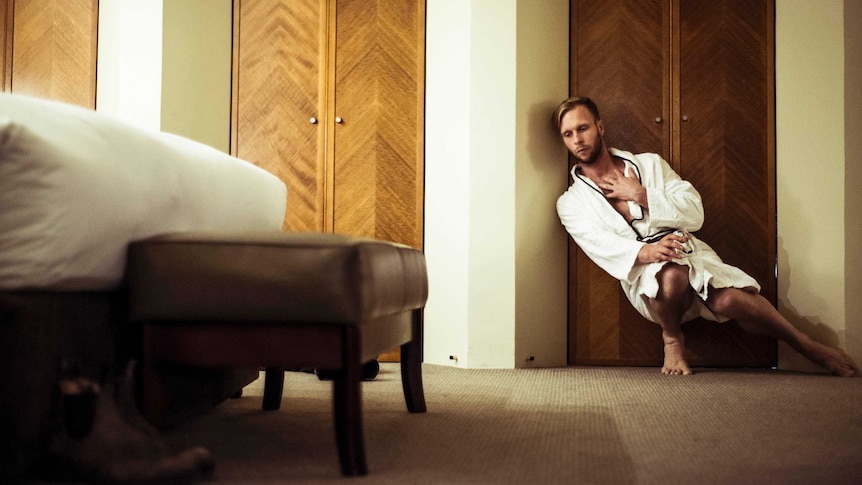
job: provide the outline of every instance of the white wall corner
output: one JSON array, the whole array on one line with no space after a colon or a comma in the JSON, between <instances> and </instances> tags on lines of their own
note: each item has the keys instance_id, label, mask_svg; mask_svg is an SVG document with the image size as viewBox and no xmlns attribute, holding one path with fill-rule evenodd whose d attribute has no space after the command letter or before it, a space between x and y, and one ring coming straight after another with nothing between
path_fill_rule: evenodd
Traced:
<instances>
[{"instance_id":1,"label":"white wall corner","mask_svg":"<svg viewBox=\"0 0 862 485\"><path fill-rule=\"evenodd\" d=\"M465 367L469 365L467 342L469 323L468 313L470 194L470 48L471 5L461 0L427 0L426 10L425 151L425 235L424 246L429 276L429 297L425 311L424 359L427 363Z\"/></svg>"},{"instance_id":2,"label":"white wall corner","mask_svg":"<svg viewBox=\"0 0 862 485\"><path fill-rule=\"evenodd\" d=\"M468 349L470 368L514 368L515 310L515 141L516 0L474 0L472 4L470 42L470 140L469 273Z\"/></svg>"},{"instance_id":3,"label":"white wall corner","mask_svg":"<svg viewBox=\"0 0 862 485\"><path fill-rule=\"evenodd\" d=\"M565 151L549 126L550 112L568 93L568 0L428 0L426 10L426 151L425 250L429 268L430 294L426 309L425 362L474 368L512 368L526 365L555 366L566 364L566 236L557 219L554 203L567 184ZM536 359L528 364L523 353L531 353Z\"/></svg>"}]
</instances>

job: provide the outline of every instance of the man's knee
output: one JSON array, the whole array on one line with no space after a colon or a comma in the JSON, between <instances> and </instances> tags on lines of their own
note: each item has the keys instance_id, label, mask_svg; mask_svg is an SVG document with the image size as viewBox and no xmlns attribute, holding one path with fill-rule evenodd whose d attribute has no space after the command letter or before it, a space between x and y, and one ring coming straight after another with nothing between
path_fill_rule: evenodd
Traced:
<instances>
[{"instance_id":1,"label":"man's knee","mask_svg":"<svg viewBox=\"0 0 862 485\"><path fill-rule=\"evenodd\" d=\"M657 275L659 287L658 298L665 300L675 300L689 297L691 293L690 288L690 282L688 274L688 267L671 263L666 265Z\"/></svg>"},{"instance_id":2,"label":"man's knee","mask_svg":"<svg viewBox=\"0 0 862 485\"><path fill-rule=\"evenodd\" d=\"M722 289L714 289L707 303L713 313L719 316L727 318L738 318L746 313L749 294L743 290L735 288L724 288Z\"/></svg>"}]
</instances>

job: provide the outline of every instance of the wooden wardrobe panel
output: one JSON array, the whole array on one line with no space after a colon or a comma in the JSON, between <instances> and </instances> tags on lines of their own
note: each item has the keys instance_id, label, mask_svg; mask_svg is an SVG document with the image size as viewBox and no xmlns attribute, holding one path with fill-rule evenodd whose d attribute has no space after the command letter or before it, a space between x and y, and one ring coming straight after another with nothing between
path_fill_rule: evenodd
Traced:
<instances>
[{"instance_id":1,"label":"wooden wardrobe panel","mask_svg":"<svg viewBox=\"0 0 862 485\"><path fill-rule=\"evenodd\" d=\"M2 55L2 66L0 66L0 70L2 70L2 91L11 91L11 70L13 32L14 4L13 0L5 0L0 3L0 55Z\"/></svg>"},{"instance_id":2,"label":"wooden wardrobe panel","mask_svg":"<svg viewBox=\"0 0 862 485\"><path fill-rule=\"evenodd\" d=\"M669 7L666 0L574 0L572 4L572 21L576 27L572 39L572 95L591 97L597 104L608 129L605 140L608 145L634 152L656 152L668 158L670 133L669 112L670 67L669 50Z\"/></svg>"},{"instance_id":3,"label":"wooden wardrobe panel","mask_svg":"<svg viewBox=\"0 0 862 485\"><path fill-rule=\"evenodd\" d=\"M680 1L680 113L683 121L680 125L680 175L697 186L703 198L707 221L697 235L706 241L729 263L739 267L766 286L762 293L775 304L774 286L767 284L775 279L774 241L776 236L774 215L773 166L769 148L771 103L765 94L771 81L768 53L767 25L771 15L765 0L712 0L708 2Z\"/></svg>"},{"instance_id":4,"label":"wooden wardrobe panel","mask_svg":"<svg viewBox=\"0 0 862 485\"><path fill-rule=\"evenodd\" d=\"M288 202L284 225L285 230L324 231L325 166L323 159L323 123L311 123L311 118L322 119L325 113L325 79L322 73L326 63L325 34L327 18L326 2L321 0L235 0L235 73L234 82L235 114L232 152L238 157L256 164L279 177L288 187Z\"/></svg>"},{"instance_id":5,"label":"wooden wardrobe panel","mask_svg":"<svg viewBox=\"0 0 862 485\"><path fill-rule=\"evenodd\" d=\"M11 58L11 70L7 83L12 92L52 99L95 109L98 0L15 0L12 13Z\"/></svg>"},{"instance_id":6,"label":"wooden wardrobe panel","mask_svg":"<svg viewBox=\"0 0 862 485\"><path fill-rule=\"evenodd\" d=\"M770 41L774 12L768 0L714 0L707 2L679 0L679 108L678 169L682 177L692 182L702 195L706 217L704 226L696 235L709 243L726 262L742 269L761 284L761 292L772 304L776 304L775 247L776 232L774 190L773 127L773 83ZM703 359L712 365L768 367L777 362L777 348L774 340L746 333L734 325L717 325L698 319L684 326L693 364Z\"/></svg>"},{"instance_id":7,"label":"wooden wardrobe panel","mask_svg":"<svg viewBox=\"0 0 862 485\"><path fill-rule=\"evenodd\" d=\"M422 97L424 82L424 3L411 0L338 0L335 40L335 115L344 121L335 125L334 146L333 220L335 232L394 241L418 248L422 247L423 160L422 155Z\"/></svg>"},{"instance_id":8,"label":"wooden wardrobe panel","mask_svg":"<svg viewBox=\"0 0 862 485\"><path fill-rule=\"evenodd\" d=\"M576 341L574 352L570 357L570 363L578 365L654 365L662 361L663 349L660 330L658 326L640 316L622 292L618 281L608 275L596 265L581 251L577 248L577 282L579 286L576 292L577 303L575 309L575 323L572 327Z\"/></svg>"},{"instance_id":9,"label":"wooden wardrobe panel","mask_svg":"<svg viewBox=\"0 0 862 485\"><path fill-rule=\"evenodd\" d=\"M670 74L669 31L669 4L664 0L613 0L609 1L575 0L572 4L572 95L591 97L598 104L606 129L605 144L634 152L650 151L668 155L670 146L669 99ZM662 362L662 347L659 327L640 316L624 296L618 281L603 271L572 243L570 247L570 270L577 276L570 290L570 332L576 341L574 353L570 352L569 361L575 364L617 364L640 365Z\"/></svg>"}]
</instances>

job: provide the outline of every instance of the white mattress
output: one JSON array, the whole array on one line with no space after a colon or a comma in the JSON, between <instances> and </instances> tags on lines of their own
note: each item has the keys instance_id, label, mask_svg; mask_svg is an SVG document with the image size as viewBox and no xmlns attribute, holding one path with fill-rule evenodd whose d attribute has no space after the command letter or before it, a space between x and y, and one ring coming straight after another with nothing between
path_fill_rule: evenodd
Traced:
<instances>
[{"instance_id":1,"label":"white mattress","mask_svg":"<svg viewBox=\"0 0 862 485\"><path fill-rule=\"evenodd\" d=\"M286 206L286 186L278 178L256 166L199 143L173 135L144 131L87 109L29 97L2 93L0 97L0 290L41 289L71 291L115 289L122 282L127 242L159 234L191 230L281 230Z\"/></svg>"}]
</instances>

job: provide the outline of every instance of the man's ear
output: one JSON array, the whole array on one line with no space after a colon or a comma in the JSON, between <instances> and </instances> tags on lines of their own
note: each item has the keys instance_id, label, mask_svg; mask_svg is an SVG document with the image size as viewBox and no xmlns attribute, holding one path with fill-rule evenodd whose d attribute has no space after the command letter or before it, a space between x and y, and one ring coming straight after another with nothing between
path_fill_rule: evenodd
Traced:
<instances>
[{"instance_id":1,"label":"man's ear","mask_svg":"<svg viewBox=\"0 0 862 485\"><path fill-rule=\"evenodd\" d=\"M605 132L603 120L599 119L596 124L598 131L601 136L604 136L604 132Z\"/></svg>"}]
</instances>

